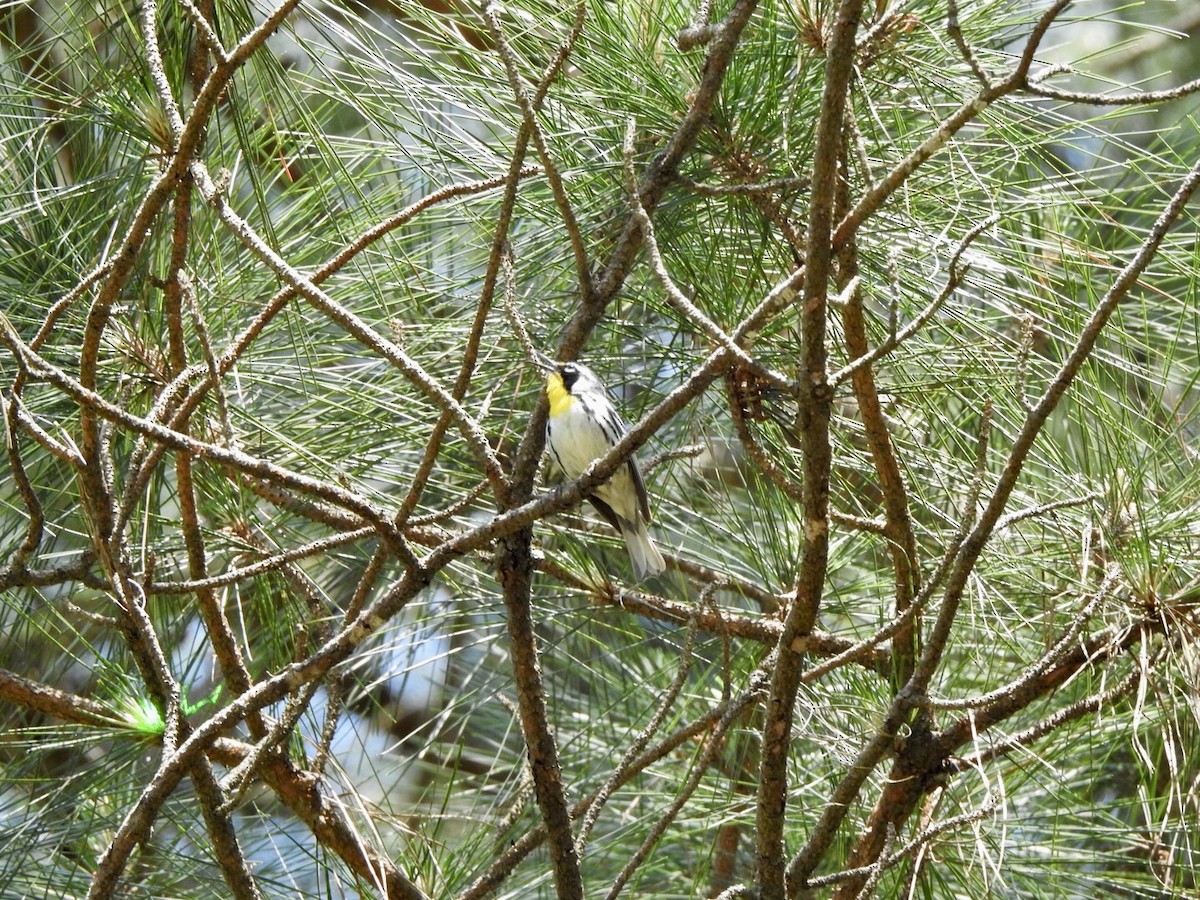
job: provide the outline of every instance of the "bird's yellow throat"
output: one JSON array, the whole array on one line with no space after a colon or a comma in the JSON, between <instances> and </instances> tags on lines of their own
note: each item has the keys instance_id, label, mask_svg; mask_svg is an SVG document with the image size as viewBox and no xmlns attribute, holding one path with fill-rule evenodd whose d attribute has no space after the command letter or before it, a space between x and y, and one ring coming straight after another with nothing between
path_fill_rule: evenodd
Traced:
<instances>
[{"instance_id":1,"label":"bird's yellow throat","mask_svg":"<svg viewBox=\"0 0 1200 900\"><path fill-rule=\"evenodd\" d=\"M547 376L546 385L547 395L550 406L549 413L551 417L556 417L565 413L575 401L564 385L561 377L556 371Z\"/></svg>"}]
</instances>

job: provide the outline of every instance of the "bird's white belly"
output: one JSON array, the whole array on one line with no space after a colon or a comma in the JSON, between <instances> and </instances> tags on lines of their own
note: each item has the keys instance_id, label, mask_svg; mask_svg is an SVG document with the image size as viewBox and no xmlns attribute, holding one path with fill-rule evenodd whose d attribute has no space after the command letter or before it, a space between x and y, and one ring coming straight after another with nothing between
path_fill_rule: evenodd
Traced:
<instances>
[{"instance_id":1,"label":"bird's white belly","mask_svg":"<svg viewBox=\"0 0 1200 900\"><path fill-rule=\"evenodd\" d=\"M569 478L577 478L591 463L605 454L610 446L608 439L601 428L579 403L574 403L570 409L550 421L550 439L553 445L555 459ZM623 464L609 481L594 489L593 493L610 506L620 516L629 521L638 521L637 495L627 466Z\"/></svg>"}]
</instances>

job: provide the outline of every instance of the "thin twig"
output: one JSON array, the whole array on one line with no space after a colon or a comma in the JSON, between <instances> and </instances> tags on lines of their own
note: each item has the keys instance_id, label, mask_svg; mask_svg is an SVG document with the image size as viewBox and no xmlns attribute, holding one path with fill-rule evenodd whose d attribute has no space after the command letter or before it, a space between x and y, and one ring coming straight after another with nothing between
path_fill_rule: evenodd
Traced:
<instances>
[{"instance_id":1,"label":"thin twig","mask_svg":"<svg viewBox=\"0 0 1200 900\"><path fill-rule=\"evenodd\" d=\"M947 25L947 30L957 47L961 55L984 90L989 90L992 85L988 76L982 67L972 47L963 34L958 19L958 6L956 0L948 0Z\"/></svg>"},{"instance_id":2,"label":"thin twig","mask_svg":"<svg viewBox=\"0 0 1200 900\"><path fill-rule=\"evenodd\" d=\"M1014 694L1041 676L1058 662L1074 643L1084 627L1108 596L1119 576L1119 571L1114 568L1106 576L1091 598L1073 618L1057 642L1038 660L1029 666L1024 673L1011 683L974 697L957 699L923 698L922 705L932 709L951 710L973 709L987 705Z\"/></svg>"},{"instance_id":3,"label":"thin twig","mask_svg":"<svg viewBox=\"0 0 1200 900\"><path fill-rule=\"evenodd\" d=\"M626 179L626 188L634 217L641 223L644 241L652 270L673 306L716 344L724 347L741 363L761 378L782 390L792 393L792 386L786 378L753 359L747 352L737 345L727 333L706 315L676 286L667 269L656 240L652 220L637 195L633 167L633 141L635 130L634 120L630 119L627 125L624 146L624 159Z\"/></svg>"},{"instance_id":4,"label":"thin twig","mask_svg":"<svg viewBox=\"0 0 1200 900\"><path fill-rule=\"evenodd\" d=\"M258 575L277 570L283 565L302 559L326 553L335 548L359 541L376 533L375 528L367 526L351 531L328 536L280 553L271 555L253 564L239 568L235 568L218 575L171 582L152 582L146 591L152 595L166 595L192 593L198 590L214 588L236 583Z\"/></svg>"},{"instance_id":5,"label":"thin twig","mask_svg":"<svg viewBox=\"0 0 1200 900\"><path fill-rule=\"evenodd\" d=\"M648 457L640 463L643 475L647 476L666 463L682 459L694 459L705 453L708 448L702 444L690 444L678 448L662 450Z\"/></svg>"},{"instance_id":6,"label":"thin twig","mask_svg":"<svg viewBox=\"0 0 1200 900\"><path fill-rule=\"evenodd\" d=\"M1090 317L1056 375L1026 419L1013 443L999 479L977 523L965 542L948 577L943 603L911 686L915 692L923 691L941 659L967 583L984 546L993 534L1021 473L1027 458L1043 427L1091 355L1100 336L1114 311L1155 257L1162 241L1200 184L1200 162L1196 162L1154 224L1138 251L1114 281Z\"/></svg>"},{"instance_id":7,"label":"thin twig","mask_svg":"<svg viewBox=\"0 0 1200 900\"><path fill-rule=\"evenodd\" d=\"M914 596L920 592L921 561L910 512L909 490L895 449L872 366L865 364L851 371L850 380L884 505L886 548L892 562L893 578L893 605L896 616L903 616L914 604ZM859 255L857 237L852 235L837 251L837 280L848 300L842 307L842 323L848 353L863 358L869 355L869 343L859 280ZM903 684L911 672L919 638L920 620L915 614L913 622L897 632L893 641L893 682ZM836 193L835 216L842 217L851 204L850 182L844 178L839 180ZM854 116L847 115L847 132L843 137L840 153L841 167L848 170L850 149L858 136L853 130ZM894 295L889 307L889 339L896 339L897 301ZM830 385L836 389L837 379L831 376Z\"/></svg>"},{"instance_id":8,"label":"thin twig","mask_svg":"<svg viewBox=\"0 0 1200 900\"><path fill-rule=\"evenodd\" d=\"M250 864L240 845L232 816L225 807L224 796L209 759L205 755L196 759L191 768L191 778L215 856L220 866L228 889L233 900L258 900L262 896L256 886Z\"/></svg>"},{"instance_id":9,"label":"thin twig","mask_svg":"<svg viewBox=\"0 0 1200 900\"><path fill-rule=\"evenodd\" d=\"M661 726L682 689L692 664L700 610L712 604L712 596L718 585L711 585L697 600L689 617L683 645L679 655L679 664L674 678L661 697L656 710L647 724L636 736L626 749L621 759L582 816L576 835L576 851L582 857L589 836L602 810L612 793L623 779L625 770L637 759Z\"/></svg>"},{"instance_id":10,"label":"thin twig","mask_svg":"<svg viewBox=\"0 0 1200 900\"><path fill-rule=\"evenodd\" d=\"M995 101L1024 87L1031 67L1042 39L1061 11L1069 4L1070 0L1057 0L1043 13L1031 31L1017 64L1005 79L981 90L975 97L963 104L940 123L934 131L914 150L864 194L850 211L845 214L834 231L832 241L835 248L845 242L921 166L946 145L965 125L974 120Z\"/></svg>"},{"instance_id":11,"label":"thin twig","mask_svg":"<svg viewBox=\"0 0 1200 900\"><path fill-rule=\"evenodd\" d=\"M157 0L145 0L142 4L142 26L143 46L148 73L157 93L173 139L177 142L184 131L184 124L165 71L157 34L157 25L158 5Z\"/></svg>"},{"instance_id":12,"label":"thin twig","mask_svg":"<svg viewBox=\"0 0 1200 900\"><path fill-rule=\"evenodd\" d=\"M614 880L614 884L607 895L607 900L616 900L631 876L646 860L659 840L697 789L721 746L727 733L741 715L741 710L734 706L721 718L708 736L687 780L672 803L653 826L641 845ZM765 670L759 669L754 673L748 686L748 692L756 692L766 685L767 675Z\"/></svg>"},{"instance_id":13,"label":"thin twig","mask_svg":"<svg viewBox=\"0 0 1200 900\"><path fill-rule=\"evenodd\" d=\"M173 376L187 368L187 353L182 307L186 304L193 306L204 354L212 375L216 374L215 362L190 281L185 271L191 234L193 186L188 177L181 182L175 196L170 266L164 292L170 371ZM240 694L249 689L252 679L222 602L210 588L201 588L196 591L197 607L224 682L233 693ZM181 451L175 455L175 477L180 526L184 539L189 577L203 581L208 571L208 556L201 525L193 474L193 456ZM142 495L146 481L131 476L127 481L125 498L117 518L117 528L122 529ZM200 776L208 785L211 807L207 814L214 827L221 827L228 814L220 811L224 804L220 789L210 772ZM267 730L261 716L256 712L246 720L253 738L261 738ZM190 417L178 423L179 431L188 432L191 426ZM129 472L137 472L138 462L136 453L128 466ZM217 381L214 388L223 410L223 394ZM138 443L139 450L145 445L143 440Z\"/></svg>"},{"instance_id":14,"label":"thin twig","mask_svg":"<svg viewBox=\"0 0 1200 900\"><path fill-rule=\"evenodd\" d=\"M1140 670L1136 669L1113 687L1077 701L1047 717L1033 726L994 743L986 749L954 762L955 769L960 772L977 769L984 764L1020 749L1028 748L1045 736L1071 722L1109 706L1133 692L1145 674Z\"/></svg>"},{"instance_id":15,"label":"thin twig","mask_svg":"<svg viewBox=\"0 0 1200 900\"><path fill-rule=\"evenodd\" d=\"M4 669L0 669L0 700L70 723L108 729L125 727L129 724L119 714L103 704L24 677Z\"/></svg>"},{"instance_id":16,"label":"thin twig","mask_svg":"<svg viewBox=\"0 0 1200 900\"><path fill-rule=\"evenodd\" d=\"M28 434L44 449L73 468L83 468L84 462L81 453L71 440L70 435L64 431L63 436L66 442L60 442L49 435L33 417L14 392L9 403L9 409L22 430Z\"/></svg>"},{"instance_id":17,"label":"thin twig","mask_svg":"<svg viewBox=\"0 0 1200 900\"><path fill-rule=\"evenodd\" d=\"M1089 92L1069 91L1051 87L1030 79L1023 88L1030 93L1047 98L1095 106L1117 106L1150 105L1174 101L1193 94L1200 93L1200 79L1196 79L1173 88L1129 94L1104 94Z\"/></svg>"},{"instance_id":18,"label":"thin twig","mask_svg":"<svg viewBox=\"0 0 1200 900\"><path fill-rule=\"evenodd\" d=\"M227 794L226 811L231 812L239 806L245 793L252 784L252 778L266 756L273 755L282 742L287 739L299 718L307 708L313 697L321 685L321 681L313 681L302 686L300 690L288 694L283 714L271 725L269 731L257 742L246 757L226 774L222 782L222 789Z\"/></svg>"},{"instance_id":19,"label":"thin twig","mask_svg":"<svg viewBox=\"0 0 1200 900\"><path fill-rule=\"evenodd\" d=\"M700 134L711 125L710 114L743 31L757 7L757 0L736 0L726 19L717 27L704 61L701 80L691 95L691 104L662 153L655 157L644 173L637 192L643 206L651 217L683 159L693 148ZM594 302L581 308L565 329L559 348L559 358L570 359L577 355L587 336L603 314L606 304L617 294L629 273L642 239L641 223L632 215L627 218L608 261L596 282Z\"/></svg>"},{"instance_id":20,"label":"thin twig","mask_svg":"<svg viewBox=\"0 0 1200 900\"><path fill-rule=\"evenodd\" d=\"M719 26L714 26L710 23L711 9L711 0L700 0L691 22L688 26L681 30L676 37L676 48L682 52L687 52L704 45L711 41L716 34Z\"/></svg>"},{"instance_id":21,"label":"thin twig","mask_svg":"<svg viewBox=\"0 0 1200 900\"><path fill-rule=\"evenodd\" d=\"M862 354L830 376L830 384L835 387L859 370L872 364L906 342L926 325L960 286L968 270L967 266L959 266L961 257L975 239L999 220L999 214L993 214L969 230L956 247L949 264L947 282L937 296L911 321L898 331L891 329L887 338L868 352Z\"/></svg>"},{"instance_id":22,"label":"thin twig","mask_svg":"<svg viewBox=\"0 0 1200 900\"><path fill-rule=\"evenodd\" d=\"M708 185L678 174L675 178L675 183L697 194L709 196L738 196L797 192L805 190L810 186L810 180L806 177L785 177L763 182L717 185Z\"/></svg>"},{"instance_id":23,"label":"thin twig","mask_svg":"<svg viewBox=\"0 0 1200 900\"><path fill-rule=\"evenodd\" d=\"M0 392L0 416L4 420L6 450L12 477L18 495L29 517L25 535L0 571L0 584L6 583L13 573L25 571L28 559L40 546L44 532L45 520L43 509L26 471L17 438L17 406L15 402L9 403Z\"/></svg>"},{"instance_id":24,"label":"thin twig","mask_svg":"<svg viewBox=\"0 0 1200 900\"><path fill-rule=\"evenodd\" d=\"M1037 518L1057 510L1087 505L1101 499L1103 495L1099 493L1090 493L1079 497L1067 498L1016 511L1008 514L999 519L996 524L996 530L1000 531L1008 528L1017 523L1033 518Z\"/></svg>"},{"instance_id":25,"label":"thin twig","mask_svg":"<svg viewBox=\"0 0 1200 900\"><path fill-rule=\"evenodd\" d=\"M716 608L690 610L686 604L635 591L621 590L613 594L594 594L596 601L631 614L651 619L682 624L695 621L700 629L711 634L757 642L769 647L777 644L783 625L775 619L737 615L730 611ZM890 636L898 626L892 623L866 640L855 643L827 633L816 631L806 638L806 651L823 658L833 657L832 665L821 665L805 672L804 682L811 681L848 662L858 661L867 668L877 671L887 671L888 657L886 652L871 650ZM717 581L706 586L705 591L716 589L733 589L733 585Z\"/></svg>"},{"instance_id":26,"label":"thin twig","mask_svg":"<svg viewBox=\"0 0 1200 900\"><path fill-rule=\"evenodd\" d=\"M501 264L504 280L503 302L507 319L522 348L524 358L527 364L538 365L541 361L541 357L521 317L516 305L516 283L515 268L510 246L506 245L501 257Z\"/></svg>"},{"instance_id":27,"label":"thin twig","mask_svg":"<svg viewBox=\"0 0 1200 900\"><path fill-rule=\"evenodd\" d=\"M739 442L759 472L763 475L787 497L799 504L803 504L804 496L803 486L795 481L779 466L768 452L762 447L750 426L739 391L741 375L736 367L728 372L725 379L727 400L731 419Z\"/></svg>"},{"instance_id":28,"label":"thin twig","mask_svg":"<svg viewBox=\"0 0 1200 900\"><path fill-rule=\"evenodd\" d=\"M295 814L310 830L319 844L337 854L363 882L377 887L380 895L391 900L431 900L428 896L413 884L401 871L386 852L371 847L340 806L332 802L318 781L309 773L298 771L281 753L263 757L258 768L258 775L271 789L280 802ZM252 747L225 737L215 737L207 752L215 760L231 768L243 761L254 751Z\"/></svg>"},{"instance_id":29,"label":"thin twig","mask_svg":"<svg viewBox=\"0 0 1200 900\"><path fill-rule=\"evenodd\" d=\"M578 222L565 189L561 175L553 159L537 121L537 111L521 80L515 55L505 38L495 0L486 0L483 8L484 18L495 45L495 50L502 60L511 89L522 112L524 123L536 147L561 218L575 259L576 274L586 303L592 291L592 275L587 253ZM582 30L587 5L581 1L576 7L576 23L572 32L577 34Z\"/></svg>"},{"instance_id":30,"label":"thin twig","mask_svg":"<svg viewBox=\"0 0 1200 900\"><path fill-rule=\"evenodd\" d=\"M208 374L217 409L218 418L227 446L237 447L237 439L231 421L224 390L221 386L221 377L212 343L192 281L186 271L181 270L176 275L181 295L191 316Z\"/></svg>"},{"instance_id":31,"label":"thin twig","mask_svg":"<svg viewBox=\"0 0 1200 900\"><path fill-rule=\"evenodd\" d=\"M102 263L82 278L71 290L52 305L41 323L37 332L30 341L31 348L37 350L50 335L58 319L69 306L81 297L86 290L108 274L111 266L111 260Z\"/></svg>"},{"instance_id":32,"label":"thin twig","mask_svg":"<svg viewBox=\"0 0 1200 900\"><path fill-rule=\"evenodd\" d=\"M503 496L506 491L504 473L482 428L451 394L414 359L395 343L382 337L358 316L340 304L275 252L257 232L231 208L225 198L216 188L205 166L198 160L190 166L198 188L228 228L257 256L278 275L293 286L301 296L339 325L366 347L376 352L399 370L440 409L450 412L468 443L472 448L498 496Z\"/></svg>"},{"instance_id":33,"label":"thin twig","mask_svg":"<svg viewBox=\"0 0 1200 900\"><path fill-rule=\"evenodd\" d=\"M192 22L203 45L213 56L219 64L228 65L228 54L209 22L191 0L178 0Z\"/></svg>"},{"instance_id":34,"label":"thin twig","mask_svg":"<svg viewBox=\"0 0 1200 900\"><path fill-rule=\"evenodd\" d=\"M935 838L945 833L982 820L995 812L995 801L988 798L980 808L950 818L930 826L906 843L898 850L881 858L874 864L809 879L807 885L811 887L822 887L875 873L881 874L911 856L914 851L928 844Z\"/></svg>"}]
</instances>

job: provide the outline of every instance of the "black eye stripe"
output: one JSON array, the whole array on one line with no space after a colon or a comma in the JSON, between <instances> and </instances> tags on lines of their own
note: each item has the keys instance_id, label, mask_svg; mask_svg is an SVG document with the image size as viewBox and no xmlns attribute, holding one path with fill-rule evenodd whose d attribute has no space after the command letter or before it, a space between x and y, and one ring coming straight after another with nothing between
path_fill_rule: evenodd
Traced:
<instances>
[{"instance_id":1,"label":"black eye stripe","mask_svg":"<svg viewBox=\"0 0 1200 900\"><path fill-rule=\"evenodd\" d=\"M560 367L559 374L565 388L569 393L579 378L580 372L576 366L568 363Z\"/></svg>"}]
</instances>

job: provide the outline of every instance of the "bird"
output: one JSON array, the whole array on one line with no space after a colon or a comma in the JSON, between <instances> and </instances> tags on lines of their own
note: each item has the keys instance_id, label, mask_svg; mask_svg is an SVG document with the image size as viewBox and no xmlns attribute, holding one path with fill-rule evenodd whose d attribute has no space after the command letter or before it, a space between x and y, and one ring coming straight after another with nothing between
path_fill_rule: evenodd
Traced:
<instances>
[{"instance_id":1,"label":"bird","mask_svg":"<svg viewBox=\"0 0 1200 900\"><path fill-rule=\"evenodd\" d=\"M549 415L546 428L546 445L550 456L568 478L575 479L593 462L605 454L629 430L604 385L591 369L578 362L541 364L547 369L546 392L549 403ZM665 561L646 529L651 520L648 495L636 459L631 455L609 480L594 488L587 498L600 514L624 539L637 581L665 570Z\"/></svg>"}]
</instances>

